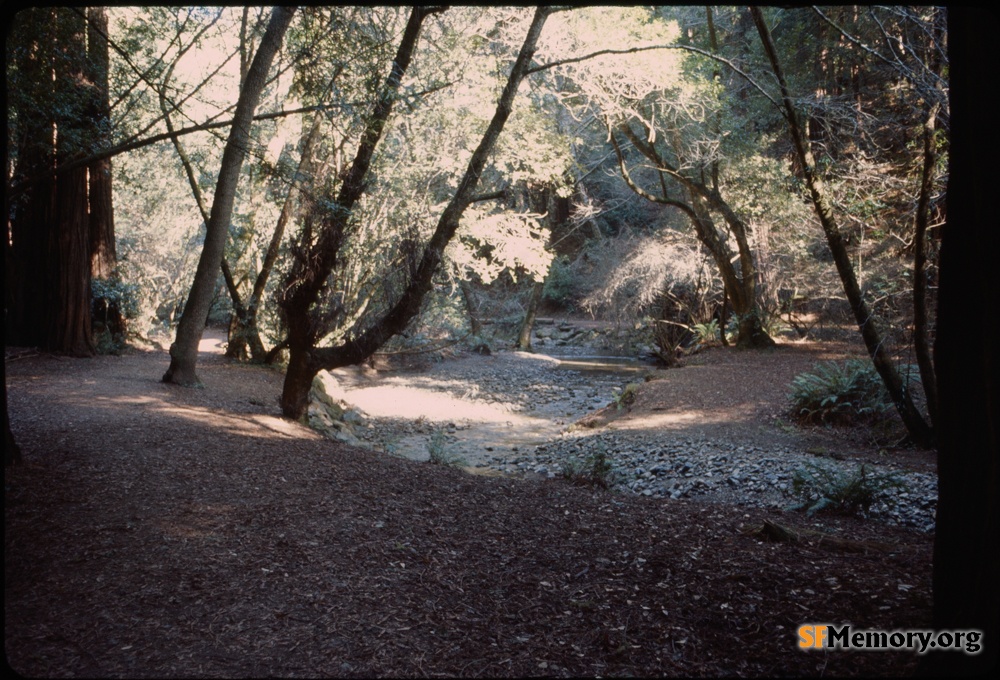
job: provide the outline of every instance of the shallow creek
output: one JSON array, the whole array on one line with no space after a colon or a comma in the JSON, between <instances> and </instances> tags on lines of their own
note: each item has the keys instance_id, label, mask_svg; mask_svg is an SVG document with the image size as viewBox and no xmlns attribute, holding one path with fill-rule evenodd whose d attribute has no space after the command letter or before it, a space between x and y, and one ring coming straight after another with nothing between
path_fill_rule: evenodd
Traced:
<instances>
[{"instance_id":1,"label":"shallow creek","mask_svg":"<svg viewBox=\"0 0 1000 680\"><path fill-rule=\"evenodd\" d=\"M488 357L468 356L435 364L426 370L380 373L354 368L332 371L333 381L327 381L327 392L335 399L342 400L361 413L364 422L354 427L355 434L367 445L416 460L427 460L435 443L447 453L462 458L470 468L485 467L489 460L527 453L535 446L565 437L568 426L591 411L613 402L616 392L654 367L634 359L591 355L553 356L521 352L500 352Z\"/></svg>"}]
</instances>

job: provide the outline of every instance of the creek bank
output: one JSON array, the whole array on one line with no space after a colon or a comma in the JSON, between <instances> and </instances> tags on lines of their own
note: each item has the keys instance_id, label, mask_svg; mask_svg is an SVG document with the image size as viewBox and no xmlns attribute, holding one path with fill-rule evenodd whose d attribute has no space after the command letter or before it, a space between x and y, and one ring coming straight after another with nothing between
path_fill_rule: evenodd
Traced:
<instances>
[{"instance_id":1,"label":"creek bank","mask_svg":"<svg viewBox=\"0 0 1000 680\"><path fill-rule=\"evenodd\" d=\"M415 460L429 460L433 452L478 474L555 478L599 452L611 463L609 477L617 490L655 498L729 503L751 507L785 508L793 503L792 482L795 471L814 463L849 474L858 469L858 463L819 456L789 436L759 437L753 442L723 434L709 436L654 428L616 432L614 421L602 417L603 427L591 429L573 425L590 414L616 412L615 402L630 383L641 382L646 376L670 379L670 374L645 365L600 363L594 371L594 362L582 359L607 350L582 343L561 347L561 356L503 351L491 355L467 354L439 361L420 371L377 372L366 368L341 369L321 376L310 410L310 423L332 439ZM868 513L875 519L924 531L933 530L937 493L935 475L895 469L888 461L867 466L876 473L896 475L906 485L890 494L891 503L876 502Z\"/></svg>"}]
</instances>

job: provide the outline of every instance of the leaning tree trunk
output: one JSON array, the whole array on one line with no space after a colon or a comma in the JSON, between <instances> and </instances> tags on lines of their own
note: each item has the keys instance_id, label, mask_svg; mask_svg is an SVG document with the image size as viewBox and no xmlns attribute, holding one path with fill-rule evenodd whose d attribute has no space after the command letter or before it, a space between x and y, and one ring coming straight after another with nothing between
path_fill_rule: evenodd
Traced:
<instances>
[{"instance_id":1,"label":"leaning tree trunk","mask_svg":"<svg viewBox=\"0 0 1000 680\"><path fill-rule=\"evenodd\" d=\"M544 281L534 281L530 294L516 345L516 349L529 352L532 351L531 340L531 336L545 284Z\"/></svg>"},{"instance_id":2,"label":"leaning tree trunk","mask_svg":"<svg viewBox=\"0 0 1000 680\"><path fill-rule=\"evenodd\" d=\"M356 364L368 357L390 338L404 329L419 311L423 300L431 288L433 276L442 262L444 249L453 238L465 209L475 200L474 194L490 154L511 113L518 88L525 77L546 19L551 10L541 7L536 9L532 22L496 108L494 115L470 161L454 195L442 213L435 230L407 287L392 307L366 329L336 347L317 348L292 339L292 334L304 335L295 329L307 322L308 307L316 301L320 286L313 287L305 308L294 309L295 323L289 313L290 354L292 358L286 376L281 400L284 416L297 419L304 416L308 400L308 390L314 376L321 370ZM367 130L359 154L348 175L342 195L352 181L362 182L382 127L382 123L369 135ZM403 62L398 61L411 28L409 24L385 89L387 105L391 109L391 93L398 87L399 79L412 53L412 45ZM323 269L310 272L323 281L332 269ZM367 160L359 166L362 151L368 154ZM332 267L336 257L335 253L325 262ZM342 237L341 232L332 234L335 241ZM381 111L381 102L376 111Z\"/></svg>"},{"instance_id":3,"label":"leaning tree trunk","mask_svg":"<svg viewBox=\"0 0 1000 680\"><path fill-rule=\"evenodd\" d=\"M229 137L224 152L202 253L192 286L178 328L176 340L170 348L171 363L162 381L189 386L201 385L196 373L198 349L210 309L233 209L236 190L249 138L252 119L267 80L268 72L296 8L276 7L273 11L269 23L240 94Z\"/></svg>"},{"instance_id":4,"label":"leaning tree trunk","mask_svg":"<svg viewBox=\"0 0 1000 680\"><path fill-rule=\"evenodd\" d=\"M662 186L663 196L658 196L639 187L628 172L623 154L609 125L608 133L619 162L619 169L626 183L634 192L650 201L679 208L690 218L698 239L713 258L740 324L736 344L738 348L770 347L775 344L763 328L762 317L756 298L756 274L746 236L746 227L718 193L684 175L675 168L671 168L654 146L635 133L627 123L618 127L638 151L654 163L661 171L680 183L691 197L690 203L667 197L665 182ZM739 246L740 273L733 265L733 255L722 239L706 205L722 213Z\"/></svg>"},{"instance_id":5,"label":"leaning tree trunk","mask_svg":"<svg viewBox=\"0 0 1000 680\"><path fill-rule=\"evenodd\" d=\"M822 179L817 172L811 149L801 131L795 111L770 33L759 7L753 6L750 10L781 91L783 104L797 156L802 166L808 190L831 251L848 300L868 351L910 436L918 446L930 446L933 441L933 433L915 406L910 393L904 384L886 349L884 340L861 293L843 238L835 219Z\"/></svg>"}]
</instances>

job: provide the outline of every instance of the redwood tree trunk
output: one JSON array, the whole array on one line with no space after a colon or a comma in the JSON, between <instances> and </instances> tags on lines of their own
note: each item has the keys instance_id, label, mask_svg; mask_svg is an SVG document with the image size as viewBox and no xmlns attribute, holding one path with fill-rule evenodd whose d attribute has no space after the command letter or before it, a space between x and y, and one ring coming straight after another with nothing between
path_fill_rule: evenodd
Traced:
<instances>
[{"instance_id":1,"label":"redwood tree trunk","mask_svg":"<svg viewBox=\"0 0 1000 680\"><path fill-rule=\"evenodd\" d=\"M90 273L92 279L105 280L116 276L117 260L113 205L112 176L112 163L110 157L93 161L88 167L89 193L89 227ZM90 110L97 143L103 147L111 147L110 128L109 83L108 79L109 59L107 8L103 7L88 7L87 12L88 21L87 40L87 62L88 78L92 84ZM94 299L94 317L100 317L112 342L125 342L126 320L118 300Z\"/></svg>"},{"instance_id":2,"label":"redwood tree trunk","mask_svg":"<svg viewBox=\"0 0 1000 680\"><path fill-rule=\"evenodd\" d=\"M107 279L115 272L117 261L112 198L112 166L110 158L93 161L89 167L90 234L91 268L93 278ZM88 76L93 85L92 107L93 122L96 129L99 143L103 146L110 146L110 119L108 75L109 61L109 51L107 39L108 24L106 7L89 7L88 12Z\"/></svg>"},{"instance_id":3,"label":"redwood tree trunk","mask_svg":"<svg viewBox=\"0 0 1000 680\"><path fill-rule=\"evenodd\" d=\"M85 114L89 93L84 76L86 27L83 18L68 9L34 9L19 14L11 35L17 67L17 177L38 178L11 208L11 253L15 271L9 279L7 337L12 344L35 345L54 351L86 356L94 353L90 331L90 274L86 167L54 176L57 165L82 152L94 139Z\"/></svg>"},{"instance_id":4,"label":"redwood tree trunk","mask_svg":"<svg viewBox=\"0 0 1000 680\"><path fill-rule=\"evenodd\" d=\"M246 151L254 111L260 99L272 61L281 45L284 34L291 21L295 8L276 7L273 11L266 31L241 91L229 137L224 151L202 254L177 332L177 337L170 350L171 363L162 381L188 386L201 385L196 373L198 349L210 309L233 209L237 185Z\"/></svg>"}]
</instances>

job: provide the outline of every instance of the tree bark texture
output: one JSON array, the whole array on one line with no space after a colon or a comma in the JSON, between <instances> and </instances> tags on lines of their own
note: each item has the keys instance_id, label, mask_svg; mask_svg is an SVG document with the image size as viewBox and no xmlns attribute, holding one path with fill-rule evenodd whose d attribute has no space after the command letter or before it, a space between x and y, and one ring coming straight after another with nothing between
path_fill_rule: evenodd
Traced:
<instances>
[{"instance_id":1,"label":"tree bark texture","mask_svg":"<svg viewBox=\"0 0 1000 680\"><path fill-rule=\"evenodd\" d=\"M210 309L232 215L236 190L249 139L251 122L265 85L269 70L296 8L276 7L273 11L269 23L240 94L233 123L223 156L204 244L199 263L178 329L176 338L170 349L171 363L162 381L189 386L201 385L196 373L198 349Z\"/></svg>"},{"instance_id":2,"label":"tree bark texture","mask_svg":"<svg viewBox=\"0 0 1000 680\"><path fill-rule=\"evenodd\" d=\"M13 276L9 278L7 338L11 344L32 345L77 356L88 356L95 352L91 335L89 226L86 166L54 178L57 167L83 151L94 139L86 114L92 91L85 78L86 52L86 26L84 18L70 9L34 9L19 13L12 37L18 74L17 125L18 166L15 177L37 176L42 178L11 207L11 253L14 266Z\"/></svg>"},{"instance_id":3,"label":"tree bark texture","mask_svg":"<svg viewBox=\"0 0 1000 680\"><path fill-rule=\"evenodd\" d=\"M928 115L924 128L924 156L916 218L914 238L913 300L914 306L914 349L917 360L932 426L937 427L938 394L932 355L930 347L927 293L927 234L930 209L929 205L934 183L934 168L937 159L934 137L937 105L933 105Z\"/></svg>"},{"instance_id":4,"label":"tree bark texture","mask_svg":"<svg viewBox=\"0 0 1000 680\"><path fill-rule=\"evenodd\" d=\"M282 396L283 414L291 418L301 418L305 413L312 378L321 370L356 364L367 358L395 334L403 330L419 311L422 301L432 285L432 278L443 258L443 252L457 230L461 216L472 201L488 158L510 115L517 90L526 75L544 24L550 9L538 8L500 98L493 117L473 155L453 197L444 210L407 287L388 311L365 329L341 344L333 347L315 348L311 341L306 345L308 309L315 301L322 284L333 266L315 270L311 288L315 291L306 301L306 306L291 308L297 317L293 323L289 313L290 353L293 358L289 365ZM362 183L367 169L367 160L359 174L357 159L350 171L339 199L354 194L346 192L350 182ZM385 88L389 109L391 105L389 93L394 92L402 75L394 76L401 63L396 61ZM367 151L369 160L384 123L384 117L376 128L363 138L362 151L371 139L371 151ZM403 55L410 29L409 24L397 57L405 56L404 66L412 55L412 45ZM319 243L329 241L338 244L343 235L342 230L325 238L321 233ZM382 105L376 107L376 121ZM296 342L293 334L300 334Z\"/></svg>"},{"instance_id":5,"label":"tree bark texture","mask_svg":"<svg viewBox=\"0 0 1000 680\"><path fill-rule=\"evenodd\" d=\"M112 164L110 158L96 160L88 166L89 178L91 270L93 278L107 279L116 271L117 261L112 194ZM93 122L97 132L97 143L102 147L110 146L109 69L109 50L107 38L108 23L106 7L91 7L87 9L88 23L88 78L93 85Z\"/></svg>"},{"instance_id":6,"label":"tree bark texture","mask_svg":"<svg viewBox=\"0 0 1000 680\"><path fill-rule=\"evenodd\" d=\"M880 332L863 297L841 233L835 219L822 178L818 175L812 152L802 131L790 96L770 33L759 7L753 6L750 10L770 63L781 90L783 106L797 156L801 164L811 199L832 253L837 270L867 349L912 440L919 446L931 446L933 439L933 433L915 406L910 393L892 362Z\"/></svg>"},{"instance_id":7,"label":"tree bark texture","mask_svg":"<svg viewBox=\"0 0 1000 680\"><path fill-rule=\"evenodd\" d=\"M115 277L117 272L117 255L113 205L112 162L110 158L96 159L87 167L89 186L89 241L91 279L106 280ZM88 7L87 12L87 77L92 87L90 113L95 132L95 146L110 147L110 131L111 125L109 95L109 57L107 7ZM127 330L127 322L118 300L100 299L94 298L93 311L95 327L99 317L109 337L114 341L123 341Z\"/></svg>"},{"instance_id":8,"label":"tree bark texture","mask_svg":"<svg viewBox=\"0 0 1000 680\"><path fill-rule=\"evenodd\" d=\"M1000 250L1000 233L996 228L995 187L992 175L982 169L991 167L997 156L997 140L981 135L995 124L992 108L982 105L982 64L989 62L995 50L990 29L994 18L991 10L977 7L948 7L948 18L952 130L948 191L948 220L943 229L940 263L939 307L934 357L939 391L938 490L933 579L933 628L938 630L977 629L984 632L982 652L974 656L953 652L930 652L923 660L921 672L934 677L987 676L1000 660L1000 511L1000 357L998 350L1000 294L996 281L996 255ZM980 332L968 333L968 319L980 318L984 325Z\"/></svg>"},{"instance_id":9,"label":"tree bark texture","mask_svg":"<svg viewBox=\"0 0 1000 680\"><path fill-rule=\"evenodd\" d=\"M362 138L358 150L338 192L334 208L326 212L316 230L315 244L311 243L313 228L308 221L295 255L291 270L286 277L283 294L279 302L288 330L289 363L287 368L281 401L283 414L296 419L304 416L308 403L308 393L313 378L321 368L314 365L314 347L322 332L320 325L312 319L312 308L318 301L327 279L337 265L351 212L363 193L365 177L395 102L395 96L416 49L423 20L429 15L429 11L413 7L396 54Z\"/></svg>"}]
</instances>

